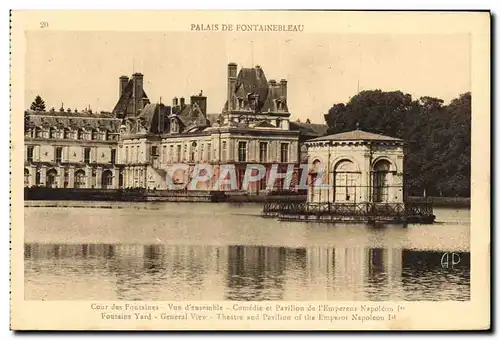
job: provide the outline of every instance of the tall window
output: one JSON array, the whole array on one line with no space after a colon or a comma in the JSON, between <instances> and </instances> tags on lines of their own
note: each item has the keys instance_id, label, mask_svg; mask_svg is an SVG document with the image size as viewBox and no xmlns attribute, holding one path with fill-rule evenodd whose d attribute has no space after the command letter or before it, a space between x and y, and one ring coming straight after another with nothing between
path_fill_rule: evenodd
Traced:
<instances>
[{"instance_id":1,"label":"tall window","mask_svg":"<svg viewBox=\"0 0 500 340\"><path fill-rule=\"evenodd\" d=\"M187 144L184 144L183 155L183 157L185 161L187 160L188 156Z\"/></svg>"},{"instance_id":2,"label":"tall window","mask_svg":"<svg viewBox=\"0 0 500 340\"><path fill-rule=\"evenodd\" d=\"M116 149L111 149L111 164L115 164L116 162Z\"/></svg>"},{"instance_id":3,"label":"tall window","mask_svg":"<svg viewBox=\"0 0 500 340\"><path fill-rule=\"evenodd\" d=\"M60 163L62 160L62 147L56 147L55 157L55 161L58 163Z\"/></svg>"},{"instance_id":4,"label":"tall window","mask_svg":"<svg viewBox=\"0 0 500 340\"><path fill-rule=\"evenodd\" d=\"M112 172L109 170L104 170L102 174L102 187L105 189L112 188L113 180Z\"/></svg>"},{"instance_id":5,"label":"tall window","mask_svg":"<svg viewBox=\"0 0 500 340\"><path fill-rule=\"evenodd\" d=\"M140 146L136 146L136 163L139 163L139 156L140 150Z\"/></svg>"},{"instance_id":6,"label":"tall window","mask_svg":"<svg viewBox=\"0 0 500 340\"><path fill-rule=\"evenodd\" d=\"M247 146L247 142L241 141L238 144L238 158L239 162L246 162Z\"/></svg>"},{"instance_id":7,"label":"tall window","mask_svg":"<svg viewBox=\"0 0 500 340\"><path fill-rule=\"evenodd\" d=\"M85 175L85 171L81 169L80 169L75 172L75 180L74 187L77 188L85 188L86 186Z\"/></svg>"},{"instance_id":8,"label":"tall window","mask_svg":"<svg viewBox=\"0 0 500 340\"><path fill-rule=\"evenodd\" d=\"M41 174L39 169L38 169L35 176L35 181L36 185L40 185L41 183Z\"/></svg>"},{"instance_id":9,"label":"tall window","mask_svg":"<svg viewBox=\"0 0 500 340\"><path fill-rule=\"evenodd\" d=\"M165 163L166 163L168 159L167 156L167 146L165 145L163 145L162 158L162 162Z\"/></svg>"},{"instance_id":10,"label":"tall window","mask_svg":"<svg viewBox=\"0 0 500 340\"><path fill-rule=\"evenodd\" d=\"M224 141L222 143L222 150L221 157L221 161L226 161L227 157L227 143L228 142Z\"/></svg>"},{"instance_id":11,"label":"tall window","mask_svg":"<svg viewBox=\"0 0 500 340\"><path fill-rule=\"evenodd\" d=\"M334 189L335 201L338 202L355 202L356 200L358 177L359 179L359 173L356 169L354 163L348 160L344 160L337 164L335 168L334 175L334 181L335 185Z\"/></svg>"},{"instance_id":12,"label":"tall window","mask_svg":"<svg viewBox=\"0 0 500 340\"><path fill-rule=\"evenodd\" d=\"M267 162L268 160L268 143L266 142L260 142L259 147L259 156L260 162Z\"/></svg>"},{"instance_id":13,"label":"tall window","mask_svg":"<svg viewBox=\"0 0 500 340\"><path fill-rule=\"evenodd\" d=\"M34 148L32 146L28 146L27 149L27 161L29 162L33 162L33 152Z\"/></svg>"},{"instance_id":14,"label":"tall window","mask_svg":"<svg viewBox=\"0 0 500 340\"><path fill-rule=\"evenodd\" d=\"M129 159L129 149L127 145L125 148L125 163L128 163Z\"/></svg>"},{"instance_id":15,"label":"tall window","mask_svg":"<svg viewBox=\"0 0 500 340\"><path fill-rule=\"evenodd\" d=\"M288 161L288 150L289 152L288 145L289 147L288 143L282 143L281 146L281 163L287 163Z\"/></svg>"},{"instance_id":16,"label":"tall window","mask_svg":"<svg viewBox=\"0 0 500 340\"><path fill-rule=\"evenodd\" d=\"M171 145L169 147L169 154L168 158L169 162L173 162L174 147L175 146Z\"/></svg>"},{"instance_id":17,"label":"tall window","mask_svg":"<svg viewBox=\"0 0 500 340\"><path fill-rule=\"evenodd\" d=\"M90 155L91 149L89 148L85 148L84 151L84 162L86 163L90 163Z\"/></svg>"},{"instance_id":18,"label":"tall window","mask_svg":"<svg viewBox=\"0 0 500 340\"><path fill-rule=\"evenodd\" d=\"M67 188L69 184L69 174L67 170L65 170L64 175L64 188Z\"/></svg>"},{"instance_id":19,"label":"tall window","mask_svg":"<svg viewBox=\"0 0 500 340\"><path fill-rule=\"evenodd\" d=\"M25 187L29 187L30 179L30 174L28 169L24 169L24 185Z\"/></svg>"},{"instance_id":20,"label":"tall window","mask_svg":"<svg viewBox=\"0 0 500 340\"><path fill-rule=\"evenodd\" d=\"M203 162L205 159L204 150L205 152L204 144L203 142L200 146L200 153L198 159L199 157L199 161Z\"/></svg>"},{"instance_id":21,"label":"tall window","mask_svg":"<svg viewBox=\"0 0 500 340\"><path fill-rule=\"evenodd\" d=\"M211 156L212 151L211 147L211 143L208 143L207 146L207 161L211 161L211 160L212 154Z\"/></svg>"},{"instance_id":22,"label":"tall window","mask_svg":"<svg viewBox=\"0 0 500 340\"><path fill-rule=\"evenodd\" d=\"M180 163L182 158L181 156L182 152L182 147L181 145L177 145L177 149L176 160L179 164Z\"/></svg>"},{"instance_id":23,"label":"tall window","mask_svg":"<svg viewBox=\"0 0 500 340\"><path fill-rule=\"evenodd\" d=\"M191 145L190 162L194 162L195 160L196 151L197 143L195 142L194 141Z\"/></svg>"}]
</instances>

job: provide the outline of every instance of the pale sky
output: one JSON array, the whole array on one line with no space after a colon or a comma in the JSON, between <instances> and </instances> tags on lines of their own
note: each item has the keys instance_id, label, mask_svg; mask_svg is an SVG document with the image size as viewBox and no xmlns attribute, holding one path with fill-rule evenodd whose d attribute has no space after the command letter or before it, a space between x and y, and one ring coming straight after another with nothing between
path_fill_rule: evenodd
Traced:
<instances>
[{"instance_id":1,"label":"pale sky","mask_svg":"<svg viewBox=\"0 0 500 340\"><path fill-rule=\"evenodd\" d=\"M62 101L65 108L82 110L89 105L95 110L111 111L118 98L119 76L140 72L144 74L144 87L151 101L170 104L174 96L188 98L202 90L208 98L208 113L220 113L225 102L227 89L227 62L236 62L239 68L260 65L263 69L267 79L288 79L288 104L293 120L310 118L312 122L324 123L323 116L334 103L347 102L358 91L358 78L360 90L380 89L386 91L399 90L411 94L414 99L424 96L438 97L447 102L470 89L470 39L468 35L415 35L303 33L260 33L140 32L82 32L32 31L27 33L26 60L25 107L28 108L36 95L41 95L48 107L59 108Z\"/></svg>"}]
</instances>

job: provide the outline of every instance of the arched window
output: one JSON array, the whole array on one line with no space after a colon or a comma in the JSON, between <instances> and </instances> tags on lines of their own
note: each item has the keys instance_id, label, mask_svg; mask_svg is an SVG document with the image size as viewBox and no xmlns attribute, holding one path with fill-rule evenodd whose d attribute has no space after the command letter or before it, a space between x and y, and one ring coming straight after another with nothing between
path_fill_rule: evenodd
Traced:
<instances>
[{"instance_id":1,"label":"arched window","mask_svg":"<svg viewBox=\"0 0 500 340\"><path fill-rule=\"evenodd\" d=\"M376 162L373 168L373 202L388 202L388 193L389 189L388 176L390 169L391 165L389 161L383 159Z\"/></svg>"},{"instance_id":2,"label":"arched window","mask_svg":"<svg viewBox=\"0 0 500 340\"><path fill-rule=\"evenodd\" d=\"M336 202L355 203L357 191L359 191L358 185L358 181L360 174L357 169L355 165L352 161L348 160L343 160L335 165L334 172L334 201Z\"/></svg>"},{"instance_id":3,"label":"arched window","mask_svg":"<svg viewBox=\"0 0 500 340\"><path fill-rule=\"evenodd\" d=\"M25 168L24 171L24 187L29 187L30 185L30 174L29 170Z\"/></svg>"},{"instance_id":4,"label":"arched window","mask_svg":"<svg viewBox=\"0 0 500 340\"><path fill-rule=\"evenodd\" d=\"M109 170L105 170L102 174L102 187L105 189L112 188L113 180L113 176L111 171Z\"/></svg>"},{"instance_id":5,"label":"arched window","mask_svg":"<svg viewBox=\"0 0 500 340\"><path fill-rule=\"evenodd\" d=\"M75 172L74 187L77 188L85 188L86 186L86 178L85 171L82 169L80 169Z\"/></svg>"},{"instance_id":6,"label":"arched window","mask_svg":"<svg viewBox=\"0 0 500 340\"><path fill-rule=\"evenodd\" d=\"M47 171L46 176L46 187L52 188L56 188L57 186L57 180L56 182L57 176L57 172L55 169L51 169Z\"/></svg>"}]
</instances>

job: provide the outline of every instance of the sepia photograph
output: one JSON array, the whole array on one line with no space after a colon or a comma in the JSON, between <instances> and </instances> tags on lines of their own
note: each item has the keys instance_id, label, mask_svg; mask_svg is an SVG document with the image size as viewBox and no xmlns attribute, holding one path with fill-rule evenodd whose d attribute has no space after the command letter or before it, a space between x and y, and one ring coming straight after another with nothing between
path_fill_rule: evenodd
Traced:
<instances>
[{"instance_id":1,"label":"sepia photograph","mask_svg":"<svg viewBox=\"0 0 500 340\"><path fill-rule=\"evenodd\" d=\"M99 26L105 14L81 11L82 18L95 15L96 27L58 29L57 16L17 13L23 45L19 68L15 117L18 162L11 169L20 180L11 184L19 197L19 219L18 258L17 292L22 303L84 303L89 325L111 323L103 328L151 327L161 329L157 322L217 322L224 327L248 328L244 320L259 322L264 329L276 322L311 321L313 327L338 327L344 321L360 329L392 327L412 303L472 303L471 288L475 269L472 258L489 261L489 224L473 219L473 188L481 198L475 202L489 208L489 131L489 75L477 86L472 25L452 30L370 30L369 21L399 23L412 13L369 13L365 27L360 12L351 15L359 30L337 29L318 31L313 12L307 21L291 13L264 13L259 21L255 12L244 13L206 12L178 17L177 27L108 29ZM115 13L115 21L143 20L169 22L176 12ZM489 12L463 13L449 20L478 22L489 44ZM471 160L485 155L481 176L474 181ZM472 126L478 121L488 128L474 146ZM484 287L489 302L489 272L484 272L473 283ZM487 107L482 112L473 110L473 98ZM24 175L24 190L21 195L20 170ZM397 328L413 328L409 320ZM331 14L349 20L348 13ZM319 12L324 23L329 13ZM489 319L477 323L488 328ZM473 246L474 236L482 241Z\"/></svg>"}]
</instances>

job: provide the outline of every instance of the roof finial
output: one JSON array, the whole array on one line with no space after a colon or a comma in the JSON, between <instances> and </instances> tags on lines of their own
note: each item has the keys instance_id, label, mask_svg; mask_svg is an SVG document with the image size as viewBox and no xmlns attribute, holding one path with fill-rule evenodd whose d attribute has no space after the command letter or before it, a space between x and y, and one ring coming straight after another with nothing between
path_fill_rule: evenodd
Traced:
<instances>
[{"instance_id":1,"label":"roof finial","mask_svg":"<svg viewBox=\"0 0 500 340\"><path fill-rule=\"evenodd\" d=\"M358 120L356 123L356 129L359 130L359 125L360 125Z\"/></svg>"}]
</instances>

